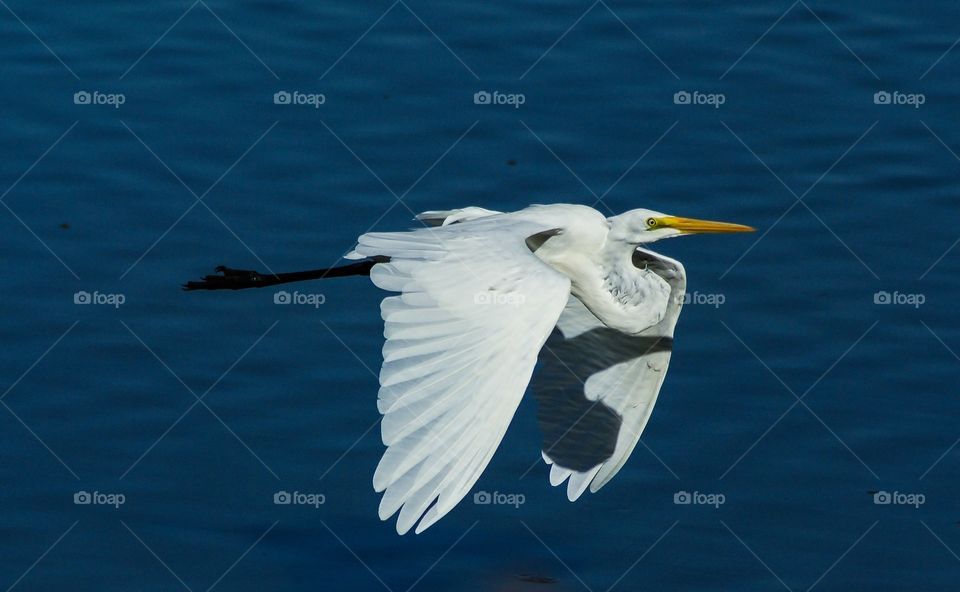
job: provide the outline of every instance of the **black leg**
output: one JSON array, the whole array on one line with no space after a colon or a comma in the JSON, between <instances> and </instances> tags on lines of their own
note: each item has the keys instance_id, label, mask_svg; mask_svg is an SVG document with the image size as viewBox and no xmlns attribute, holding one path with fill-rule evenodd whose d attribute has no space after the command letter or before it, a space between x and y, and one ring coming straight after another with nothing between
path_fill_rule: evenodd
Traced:
<instances>
[{"instance_id":1,"label":"black leg","mask_svg":"<svg viewBox=\"0 0 960 592\"><path fill-rule=\"evenodd\" d=\"M221 275L207 275L200 281L190 281L182 286L184 291L203 290L222 290L226 289L235 290L250 288L259 288L293 282L334 277L341 277L361 275L368 276L373 265L390 260L385 257L377 257L338 267L276 274L263 274L257 271L233 269L223 266L218 266L215 271Z\"/></svg>"}]
</instances>

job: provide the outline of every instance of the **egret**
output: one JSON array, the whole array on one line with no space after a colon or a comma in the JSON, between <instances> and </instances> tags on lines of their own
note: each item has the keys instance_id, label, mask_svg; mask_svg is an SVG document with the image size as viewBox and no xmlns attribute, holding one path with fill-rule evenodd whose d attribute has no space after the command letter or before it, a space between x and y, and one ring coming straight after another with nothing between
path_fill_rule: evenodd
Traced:
<instances>
[{"instance_id":1,"label":"egret","mask_svg":"<svg viewBox=\"0 0 960 592\"><path fill-rule=\"evenodd\" d=\"M755 229L743 225L679 217L640 208L610 218L585 205L535 205L508 214L475 207L418 214L423 227L403 232L367 232L345 258L358 261L341 267L272 275L220 267L218 273L184 285L187 290L243 289L320 278L367 275L377 287L400 294L384 298L381 304L385 340L377 405L382 417L381 434L386 450L373 475L374 489L382 494L378 515L385 521L398 512L397 533L422 532L452 510L473 487L499 445L528 385L538 401L538 422L543 433L542 459L548 464L551 485L567 483L566 495L573 502L588 488L595 493L619 471L635 447L650 416L670 361L673 336L687 285L682 263L644 248L649 243L686 234L746 232ZM543 369L530 383L539 356Z\"/></svg>"}]
</instances>

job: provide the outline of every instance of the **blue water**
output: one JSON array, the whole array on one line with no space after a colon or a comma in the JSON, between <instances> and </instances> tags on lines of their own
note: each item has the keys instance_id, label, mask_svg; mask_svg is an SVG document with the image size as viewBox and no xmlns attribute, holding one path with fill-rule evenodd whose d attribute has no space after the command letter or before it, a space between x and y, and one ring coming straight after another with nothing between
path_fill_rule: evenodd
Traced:
<instances>
[{"instance_id":1,"label":"blue water","mask_svg":"<svg viewBox=\"0 0 960 592\"><path fill-rule=\"evenodd\" d=\"M22 590L316 590L579 590L956 589L960 569L958 399L960 337L954 308L960 277L956 188L960 175L960 48L952 51L960 9L955 3L760 2L741 7L705 2L316 3L264 2L39 3L9 0L0 10L0 196L0 251L4 260L0 420L1 586ZM375 402L381 341L380 292L361 279L297 286L325 298L321 306L273 304L271 292L183 293L178 285L221 264L281 272L333 264L363 231L407 228L415 211L471 205L505 210L549 202L583 203L611 213L638 207L755 225L757 235L683 238L656 246L686 264L690 291L723 304L691 303L681 317L670 371L642 444L613 482L572 504L546 481L533 400L524 400L501 447L474 490L524 496L521 506L463 503L427 533L402 537L379 519L371 478L381 451ZM323 105L275 105L278 91L324 94ZM275 505L277 491L323 494L323 505ZM479 91L524 95L520 107L473 103ZM79 291L125 300L122 305L73 303ZM721 505L673 503L680 492L709 495ZM674 104L679 91L716 103L723 105ZM74 504L81 490L107 501L124 503ZM124 104L74 104L80 90L99 100ZM921 104L874 104L880 90L897 100ZM874 491L889 492L893 504L875 504ZM902 303L874 304L878 290Z\"/></svg>"}]
</instances>

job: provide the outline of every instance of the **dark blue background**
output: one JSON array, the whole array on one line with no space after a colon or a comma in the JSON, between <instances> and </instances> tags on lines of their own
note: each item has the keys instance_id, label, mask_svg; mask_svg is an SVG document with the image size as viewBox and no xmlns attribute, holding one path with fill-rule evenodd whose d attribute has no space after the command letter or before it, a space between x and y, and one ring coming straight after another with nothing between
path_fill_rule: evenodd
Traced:
<instances>
[{"instance_id":1,"label":"dark blue background","mask_svg":"<svg viewBox=\"0 0 960 592\"><path fill-rule=\"evenodd\" d=\"M0 158L3 354L0 358L0 504L0 586L18 589L237 590L377 589L540 589L529 577L554 580L550 589L802 590L955 589L960 569L956 482L960 472L957 383L960 343L955 311L960 252L948 251L960 235L957 210L960 49L943 55L957 40L960 7L951 2L759 2L746 9L710 2L361 3L265 2L39 3L10 0L0 8ZM611 484L571 505L547 480L539 455L534 403L526 400L476 490L525 495L522 507L475 505L471 495L427 534L402 537L379 519L371 477L381 452L375 403L381 342L380 293L363 279L297 287L326 297L321 307L274 305L271 292L182 293L178 285L221 265L283 271L332 265L367 229L404 229L415 211L471 205L508 210L551 201L591 204L608 213L639 207L757 225L757 235L685 238L656 246L685 263L691 292L724 295L722 307L690 304L679 322L672 366L642 444ZM277 490L324 493L320 508L272 504ZM325 94L323 107L272 104L278 90ZM522 108L472 103L479 90L525 94ZM79 490L124 494L121 508L73 504ZM925 94L922 107L873 104L880 90ZM79 290L124 294L122 307L73 304ZM874 490L925 495L921 507L874 504ZM124 94L122 107L73 104L80 90ZM673 103L680 90L724 94L721 108ZM678 491L723 494L720 508L673 504ZM873 304L878 290L925 296L922 307Z\"/></svg>"}]
</instances>

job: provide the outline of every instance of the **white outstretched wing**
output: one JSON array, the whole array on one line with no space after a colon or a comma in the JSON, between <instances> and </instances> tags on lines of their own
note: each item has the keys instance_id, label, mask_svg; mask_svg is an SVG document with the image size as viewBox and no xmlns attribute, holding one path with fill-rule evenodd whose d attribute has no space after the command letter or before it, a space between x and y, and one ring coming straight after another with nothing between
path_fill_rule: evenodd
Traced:
<instances>
[{"instance_id":1,"label":"white outstretched wing","mask_svg":"<svg viewBox=\"0 0 960 592\"><path fill-rule=\"evenodd\" d=\"M683 267L676 261L643 249L637 249L635 262L656 273L656 277L669 284L671 292L661 321L638 335L629 335L605 326L576 297L571 296L554 332L541 353L542 368L531 385L538 402L538 418L544 438L542 457L551 466L550 483L555 486L567 481L567 498L573 502L588 488L595 493L619 471L635 447L653 409L670 360L673 332L682 304L686 282Z\"/></svg>"},{"instance_id":2,"label":"white outstretched wing","mask_svg":"<svg viewBox=\"0 0 960 592\"><path fill-rule=\"evenodd\" d=\"M528 236L551 229L506 214L442 227L395 233L369 233L361 236L355 254L366 257L385 256L391 260L374 266L370 277L378 287L402 294L383 299L381 308L385 326L384 362L381 371L378 407L383 416L381 434L387 449L374 474L374 489L383 492L379 514L384 521L400 510L396 531L403 534L419 521L415 532L420 533L450 511L469 491L495 452L528 384L540 349L558 320L569 295L570 280L535 257L524 243Z\"/></svg>"}]
</instances>

